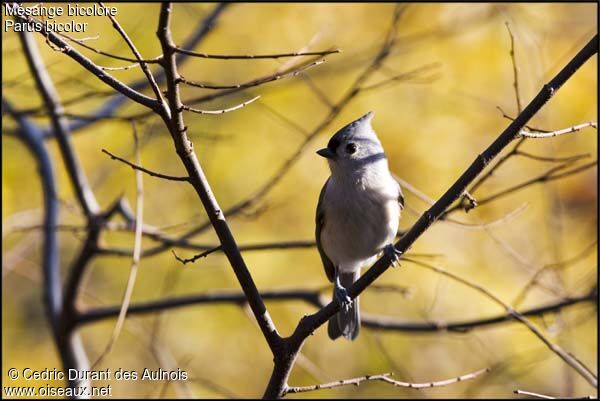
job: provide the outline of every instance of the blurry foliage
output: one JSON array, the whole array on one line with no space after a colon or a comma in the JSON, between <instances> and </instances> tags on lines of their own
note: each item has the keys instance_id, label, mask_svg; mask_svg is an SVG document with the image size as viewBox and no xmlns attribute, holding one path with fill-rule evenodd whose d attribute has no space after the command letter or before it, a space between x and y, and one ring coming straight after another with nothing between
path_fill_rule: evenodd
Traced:
<instances>
[{"instance_id":1,"label":"blurry foliage","mask_svg":"<svg viewBox=\"0 0 600 401\"><path fill-rule=\"evenodd\" d=\"M374 125L386 150L392 171L433 198L438 198L475 157L508 123L495 108L500 105L509 115L516 115L509 39L504 22L512 24L523 104L597 31L596 4L495 4L412 4L403 16L394 53L369 85L429 63L440 62L439 77L427 83L396 82L364 93L351 102L258 207L262 212L255 216L233 218L229 222L239 244L313 238L316 198L328 174L327 165L314 154L340 126L371 109L375 112ZM289 384L302 385L394 370L398 380L426 381L452 377L484 367L498 368L483 379L421 392L374 383L287 397L510 397L516 387L556 395L592 394L591 388L522 326L510 323L465 333L413 334L364 330L356 342L330 341L322 327L307 342ZM297 51L310 42L312 50L337 46L344 52L326 57L326 63L306 72L317 87L335 102L379 48L391 16L393 4L234 4L222 16L199 50L210 53L259 53ZM208 110L227 107L260 94L261 100L236 112L218 116L185 114L190 137L223 209L250 195L274 173L304 138L262 106L268 106L311 131L329 112L300 75L201 105ZM2 134L3 285L2 289L3 367L60 368L42 308L40 282L40 232L4 234L12 227L41 223L41 189L31 156L16 138ZM223 397L206 379L244 397L261 395L272 368L271 354L259 330L242 308L231 306L190 306L160 314L160 342L189 373L188 389L197 397ZM535 267L572 257L597 238L597 169L591 169L569 178L533 186L454 218L472 222L492 221L528 202L529 208L506 224L488 229ZM462 320L501 313L499 308L470 289L406 262L400 269L389 269L379 282L410 287L410 297L367 291L361 298L363 311L408 320ZM510 303L534 273L495 242L486 230L470 230L438 222L416 243L412 251L444 254L439 264L486 287ZM101 147L131 160L134 147L129 123L106 120L72 137L100 203L105 207L122 193L134 204L135 182L131 169L101 154ZM168 252L142 260L133 296L134 302L172 295L240 288L224 255L217 253L184 268ZM259 288L318 287L327 283L316 249L246 253L244 257ZM554 130L597 119L597 58L592 58L530 122L534 126ZM144 177L145 223L160 227L185 223L164 231L175 235L205 220L202 207L190 185ZM592 366L597 366L597 320L595 306L583 305L537 320L554 340ZM185 78L220 84L241 82L273 72L288 60L190 60L180 70ZM99 256L89 265L81 303L88 306L120 303L131 259ZM158 366L147 347L156 315L130 318L116 346L101 368L140 369ZM19 81L2 89L19 109L41 106L15 32L3 33L2 83ZM92 88L108 89L69 58L50 49L38 34L37 42L64 101ZM161 52L155 34L159 6L147 4L118 4L118 19L146 59ZM142 126L144 166L170 175L185 174L161 121L156 118ZM529 140L522 149L549 157L588 153L597 159L597 132L589 130L546 140ZM580 294L595 283L597 251L544 280L568 294ZM499 169L478 193L490 194L545 171L550 164L516 156ZM101 35L87 44L121 55L131 55L106 18L93 17L85 36ZM268 307L282 335L289 335L301 317L315 309L301 302L269 302ZM173 35L179 45L214 4L176 4ZM59 216L62 224L82 223L62 162L55 162L61 199L66 203ZM104 348L115 320L86 325L82 332L91 361ZM113 382L113 394L124 396L152 396L161 393L161 383ZM80 245L81 236L61 231L61 259L65 271ZM541 305L557 297L536 287L521 307ZM99 96L66 108L69 112L87 114L104 101ZM105 235L105 244L132 248L131 232ZM126 82L143 77L139 69L112 73ZM406 204L420 212L426 205L405 189ZM118 66L126 64L84 51L100 65ZM407 229L419 217L407 209L399 225ZM184 86L183 99L209 92ZM216 236L209 230L195 241L216 244ZM164 395L178 396L178 387L170 383ZM141 110L129 101L120 114ZM51 155L60 160L55 142L50 140ZM14 128L14 121L3 116L4 129ZM34 121L47 126L48 118L35 117ZM180 255L191 256L193 251L179 250Z\"/></svg>"}]
</instances>

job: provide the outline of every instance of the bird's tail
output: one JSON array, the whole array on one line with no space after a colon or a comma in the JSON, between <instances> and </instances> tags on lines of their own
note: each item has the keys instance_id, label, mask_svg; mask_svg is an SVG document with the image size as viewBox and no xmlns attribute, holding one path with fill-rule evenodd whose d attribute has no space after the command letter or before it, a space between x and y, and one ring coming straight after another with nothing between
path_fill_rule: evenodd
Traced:
<instances>
[{"instance_id":1,"label":"bird's tail","mask_svg":"<svg viewBox=\"0 0 600 401\"><path fill-rule=\"evenodd\" d=\"M351 306L347 311L341 310L328 321L328 334L331 339L334 340L341 336L342 336L349 340L353 340L359 335L360 323L359 300L357 296L353 301ZM360 278L360 270L348 273L340 272L340 282L343 287L347 289Z\"/></svg>"}]
</instances>

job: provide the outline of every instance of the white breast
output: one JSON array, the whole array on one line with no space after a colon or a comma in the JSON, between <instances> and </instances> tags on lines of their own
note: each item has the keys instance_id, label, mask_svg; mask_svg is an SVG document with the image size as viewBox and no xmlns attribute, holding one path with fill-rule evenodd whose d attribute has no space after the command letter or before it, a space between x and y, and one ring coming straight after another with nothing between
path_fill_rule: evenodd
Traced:
<instances>
[{"instance_id":1,"label":"white breast","mask_svg":"<svg viewBox=\"0 0 600 401\"><path fill-rule=\"evenodd\" d=\"M397 232L400 209L398 202L398 186L389 173L386 167L385 172L374 172L369 176L363 176L358 179L351 180L337 179L332 176L327 185L322 204L325 213L324 226L321 235L321 242L323 249L332 262L342 270L347 271L353 271L372 262L385 245L392 242Z\"/></svg>"}]
</instances>

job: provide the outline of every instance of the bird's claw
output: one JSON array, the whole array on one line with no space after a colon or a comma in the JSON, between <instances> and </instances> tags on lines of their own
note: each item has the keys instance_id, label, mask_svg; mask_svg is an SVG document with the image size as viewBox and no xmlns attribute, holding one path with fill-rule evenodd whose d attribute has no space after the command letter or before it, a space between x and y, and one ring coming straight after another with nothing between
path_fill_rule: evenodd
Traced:
<instances>
[{"instance_id":1,"label":"bird's claw","mask_svg":"<svg viewBox=\"0 0 600 401\"><path fill-rule=\"evenodd\" d=\"M341 308L344 312L348 312L351 306L352 306L353 300L349 297L346 289L340 285L336 285L334 288L334 296L335 300L339 303Z\"/></svg>"},{"instance_id":2,"label":"bird's claw","mask_svg":"<svg viewBox=\"0 0 600 401\"><path fill-rule=\"evenodd\" d=\"M400 266L400 255L402 255L402 252L396 249L393 244L387 244L383 249L384 254L389 258L393 267Z\"/></svg>"}]
</instances>

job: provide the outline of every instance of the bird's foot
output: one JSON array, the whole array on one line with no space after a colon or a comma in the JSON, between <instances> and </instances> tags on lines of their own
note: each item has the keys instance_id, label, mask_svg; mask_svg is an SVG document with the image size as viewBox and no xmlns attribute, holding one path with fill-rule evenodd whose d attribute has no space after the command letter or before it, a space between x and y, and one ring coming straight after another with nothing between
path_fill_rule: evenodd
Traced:
<instances>
[{"instance_id":1,"label":"bird's foot","mask_svg":"<svg viewBox=\"0 0 600 401\"><path fill-rule=\"evenodd\" d=\"M397 250L394 246L393 244L387 244L383 249L384 254L389 258L393 267L400 266L400 255L402 255L402 252Z\"/></svg>"},{"instance_id":2,"label":"bird's foot","mask_svg":"<svg viewBox=\"0 0 600 401\"><path fill-rule=\"evenodd\" d=\"M334 288L334 299L339 303L341 308L344 312L348 312L352 306L353 300L349 297L346 289L338 282L336 282Z\"/></svg>"}]
</instances>

